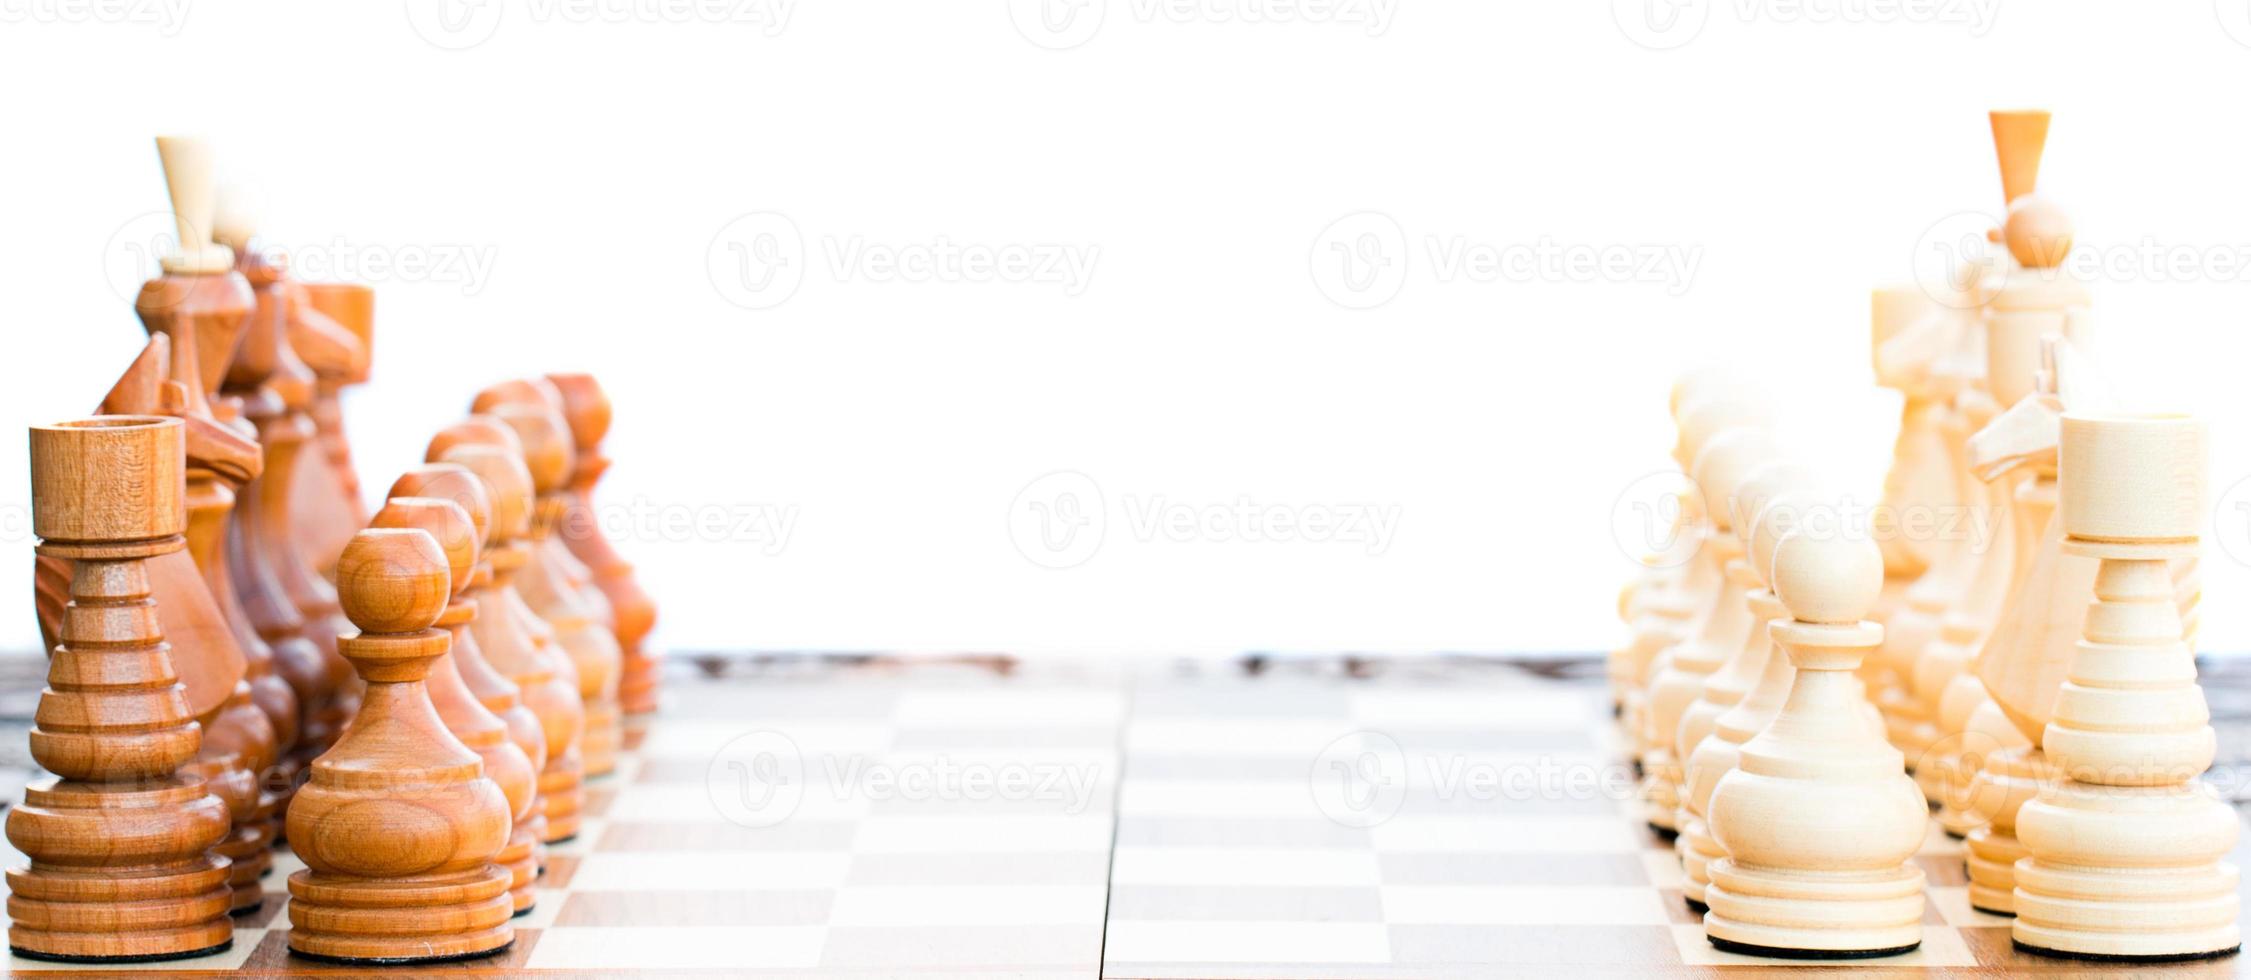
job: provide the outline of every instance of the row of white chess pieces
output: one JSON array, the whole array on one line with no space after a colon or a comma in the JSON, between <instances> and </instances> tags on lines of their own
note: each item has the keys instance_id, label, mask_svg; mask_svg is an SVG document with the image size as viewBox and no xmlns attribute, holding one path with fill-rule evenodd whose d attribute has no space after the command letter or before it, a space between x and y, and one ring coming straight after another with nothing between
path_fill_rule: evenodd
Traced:
<instances>
[{"instance_id":1,"label":"row of white chess pieces","mask_svg":"<svg viewBox=\"0 0 2251 980\"><path fill-rule=\"evenodd\" d=\"M2193 417L2125 414L2086 394L2084 361L2068 341L2083 325L2083 296L2052 281L2050 264L2014 263L1977 285L1978 301L1955 306L1878 293L1879 376L1885 339L1922 335L1937 351L1902 389L1909 397L1891 483L1886 507L1995 507L2003 533L1990 541L1921 539L1902 525L1851 528L1822 477L1775 444L1769 409L1731 376L1706 371L1675 386L1676 455L1693 485L1676 531L1696 542L1692 554L1647 568L1620 603L1634 636L1611 660L1611 678L1646 779L1642 795L1652 827L1676 835L1691 905L1705 910L1706 935L1719 947L1776 956L1881 956L1913 950L1921 937L1923 872L1911 863L1936 803L1949 832L1968 836L1972 905L2013 917L2019 948L2079 958L2176 959L2226 954L2239 948L2235 813L2196 777L2211 765L2216 742L2193 662L2194 561L2205 516L2205 427ZM1948 351L1975 352L1975 371Z\"/></svg>"}]
</instances>

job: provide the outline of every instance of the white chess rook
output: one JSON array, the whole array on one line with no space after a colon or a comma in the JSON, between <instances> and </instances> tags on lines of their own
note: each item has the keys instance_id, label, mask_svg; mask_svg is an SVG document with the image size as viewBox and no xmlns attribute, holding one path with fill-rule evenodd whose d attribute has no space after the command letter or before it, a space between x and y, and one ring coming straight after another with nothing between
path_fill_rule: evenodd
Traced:
<instances>
[{"instance_id":1,"label":"white chess rook","mask_svg":"<svg viewBox=\"0 0 2251 980\"><path fill-rule=\"evenodd\" d=\"M2067 415L2063 418L2059 470L2066 551L2099 559L2093 604L2043 740L2048 759L2065 778L2019 811L2015 831L2028 856L2016 862L2014 942L2021 949L2078 958L2114 960L2166 960L2221 955L2239 950L2237 869L2223 860L2239 836L2236 814L2196 778L2213 760L2216 741L2176 603L2170 560L2194 556L2206 511L2205 482L2206 430L2189 416Z\"/></svg>"}]
</instances>

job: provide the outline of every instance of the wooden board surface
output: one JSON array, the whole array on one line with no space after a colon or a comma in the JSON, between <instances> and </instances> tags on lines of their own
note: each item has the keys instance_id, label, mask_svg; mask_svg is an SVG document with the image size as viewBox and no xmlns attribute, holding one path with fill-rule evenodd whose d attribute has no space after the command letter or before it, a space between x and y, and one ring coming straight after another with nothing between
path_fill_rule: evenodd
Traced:
<instances>
[{"instance_id":1,"label":"wooden board surface","mask_svg":"<svg viewBox=\"0 0 2251 980\"><path fill-rule=\"evenodd\" d=\"M1101 664L1022 669L1007 677L974 666L784 663L708 675L676 668L665 714L634 728L619 773L590 783L585 833L555 851L536 907L506 955L444 969L448 975L608 976L1452 977L1508 969L1693 975L1783 964L1715 952L1679 898L1677 864L1630 815L1631 783L1591 670L1540 671L1490 663L1435 659L1391 663L1354 678L1329 661L1283 662L1255 678L1225 667L1125 669ZM1934 830L1917 859L1931 883L1921 952L1834 969L1905 968L1936 977L2031 969L2062 977L2103 971L2012 952L2006 921L1969 910L1958 844ZM261 912L243 921L233 951L144 971L149 975L339 976L355 972L289 957L282 881L299 863L281 854ZM2163 968L2168 973L2232 976L2244 964L2233 960ZM2241 741L2227 725L2232 688L2214 689L2225 745ZM12 960L10 973L58 975L77 971Z\"/></svg>"}]
</instances>

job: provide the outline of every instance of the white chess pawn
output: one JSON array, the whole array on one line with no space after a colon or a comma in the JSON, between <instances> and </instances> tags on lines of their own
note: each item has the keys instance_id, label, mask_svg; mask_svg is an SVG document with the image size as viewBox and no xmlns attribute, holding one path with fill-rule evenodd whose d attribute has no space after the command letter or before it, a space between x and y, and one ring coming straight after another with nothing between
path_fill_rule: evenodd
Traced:
<instances>
[{"instance_id":1,"label":"white chess pawn","mask_svg":"<svg viewBox=\"0 0 2251 980\"><path fill-rule=\"evenodd\" d=\"M2217 745L2176 602L2171 561L2195 554L2208 511L2205 495L2206 429L2187 416L2064 415L2058 466L2065 551L2098 559L2095 598L2042 741L2049 761L2065 778L2019 810L2015 833L2029 855L2015 865L2013 940L2022 949L2070 957L2121 960L2185 959L2228 954L2240 949L2238 870L2224 860L2240 833L2236 814L2196 777L2211 764Z\"/></svg>"},{"instance_id":2,"label":"white chess pawn","mask_svg":"<svg viewBox=\"0 0 2251 980\"><path fill-rule=\"evenodd\" d=\"M1719 949L1785 957L1852 958L1904 953L1920 944L1924 874L1909 861L1923 839L1929 814L1921 792L1904 771L1902 754L1869 725L1855 669L1883 640L1883 628L1863 618L1877 600L1883 583L1883 556L1867 536L1801 525L1779 538L1770 560L1775 591L1793 619L1774 623L1770 631L1796 670L1785 704L1767 729L1742 746L1738 768L1720 778L1709 805L1710 828L1727 856L1710 864L1705 935Z\"/></svg>"},{"instance_id":3,"label":"white chess pawn","mask_svg":"<svg viewBox=\"0 0 2251 980\"><path fill-rule=\"evenodd\" d=\"M1649 740L1644 757L1645 778L1641 797L1648 824L1660 833L1674 834L1680 799L1682 756L1694 746L1681 746L1677 738L1683 714L1702 692L1704 681L1742 647L1754 622L1738 577L1736 586L1719 590L1696 638L1667 652L1662 669L1653 677L1647 699L1645 734ZM1742 544L1733 532L1732 498L1735 487L1749 474L1777 454L1771 439L1760 429L1743 426L1714 436L1698 455L1691 472L1705 502L1710 531L1697 558L1709 560L1723 570L1732 562L1740 562Z\"/></svg>"},{"instance_id":4,"label":"white chess pawn","mask_svg":"<svg viewBox=\"0 0 2251 980\"><path fill-rule=\"evenodd\" d=\"M1741 566L1749 584L1745 597L1758 623L1739 656L1706 680L1704 695L1682 718L1681 745L1694 745L1685 758L1682 804L1676 848L1684 869L1683 899L1694 912L1704 913L1709 862L1724 856L1705 819L1712 792L1721 776L1736 766L1741 745L1766 727L1780 710L1794 671L1787 658L1773 649L1769 624L1788 615L1766 582L1771 578L1770 561L1774 544L1808 508L1821 506L1818 474L1800 462L1774 462L1750 476L1736 494L1738 511L1754 515L1736 528L1747 550Z\"/></svg>"}]
</instances>

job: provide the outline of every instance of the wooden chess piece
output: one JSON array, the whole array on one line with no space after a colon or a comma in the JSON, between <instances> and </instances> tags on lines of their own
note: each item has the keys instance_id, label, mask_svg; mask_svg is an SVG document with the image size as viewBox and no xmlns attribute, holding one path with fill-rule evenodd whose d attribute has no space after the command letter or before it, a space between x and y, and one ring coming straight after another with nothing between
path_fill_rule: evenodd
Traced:
<instances>
[{"instance_id":1,"label":"wooden chess piece","mask_svg":"<svg viewBox=\"0 0 2251 980\"><path fill-rule=\"evenodd\" d=\"M508 841L493 861L510 872L512 910L518 917L532 910L539 844L532 819L537 805L536 770L524 749L511 739L508 724L485 707L464 680L457 649L434 661L427 681L433 705L451 733L482 759L486 775L499 786L508 802L512 823ZM479 546L487 527L450 499L394 496L373 518L373 527L418 528L432 535L449 557L453 586L450 603L435 625L457 639L467 635L467 628L478 612L475 600L466 597L476 575L490 573L479 568ZM490 666L476 665L489 673Z\"/></svg>"},{"instance_id":2,"label":"wooden chess piece","mask_svg":"<svg viewBox=\"0 0 2251 980\"><path fill-rule=\"evenodd\" d=\"M227 805L233 827L214 851L230 860L231 908L238 915L256 911L264 899L259 877L270 867L278 793L264 780L277 755L274 728L253 700L242 649L207 585L206 575L216 555L233 497L216 473L255 474L260 456L255 442L216 422L189 385L172 380L175 368L193 376L193 348L184 362L173 359L169 331L153 331L143 352L102 401L102 415L170 415L181 418L186 435L186 548L149 559L146 564L159 623L203 736L197 757L185 770L203 778L207 791ZM74 569L70 561L41 554L38 559L39 609L43 635L57 637ZM181 298L179 291L160 279L143 290L142 298ZM64 582L60 596L50 601L51 580ZM163 312L143 311L151 317L168 317L172 303L164 303Z\"/></svg>"},{"instance_id":3,"label":"wooden chess piece","mask_svg":"<svg viewBox=\"0 0 2251 980\"><path fill-rule=\"evenodd\" d=\"M355 963L412 964L464 959L496 953L514 942L508 871L492 863L508 841L509 802L476 754L451 734L433 705L425 677L450 648L450 633L433 627L446 608L452 591L448 565L468 564L474 543L464 527L449 534L452 555L420 528L376 528L358 532L339 560L337 582L345 614L362 632L342 638L341 651L366 683L362 705L332 749L318 760L289 810L289 840L307 868L290 876L290 950L301 956Z\"/></svg>"},{"instance_id":4,"label":"wooden chess piece","mask_svg":"<svg viewBox=\"0 0 2251 980\"><path fill-rule=\"evenodd\" d=\"M546 823L542 841L553 845L577 836L583 800L584 767L579 743L584 724L584 709L573 665L554 643L528 628L538 620L515 589L514 578L527 562L533 487L521 453L493 445L451 440L459 434L457 426L433 439L432 447L441 462L459 463L484 481L493 498L492 543L487 555L493 572L491 583L476 595L481 613L470 627L478 646L496 669L516 683L526 704L541 720L547 756L541 762L538 790Z\"/></svg>"},{"instance_id":5,"label":"wooden chess piece","mask_svg":"<svg viewBox=\"0 0 2251 980\"><path fill-rule=\"evenodd\" d=\"M30 739L32 756L51 776L33 782L6 818L6 836L31 862L7 871L10 947L17 955L35 959L111 963L176 959L221 951L232 945L227 860L208 852L230 832L227 806L208 793L201 778L183 770L200 748L201 737L162 634L146 560L185 548L185 427L179 419L144 416L101 416L30 429L33 520L41 554L74 562L71 591Z\"/></svg>"},{"instance_id":6,"label":"wooden chess piece","mask_svg":"<svg viewBox=\"0 0 2251 980\"><path fill-rule=\"evenodd\" d=\"M265 779L277 753L277 734L252 684L281 687L278 699L268 690L264 702L283 708L294 706L285 684L271 676L270 653L258 644L255 661L240 639L255 632L225 612L233 596L214 591L212 581L225 582L218 555L236 486L259 474L260 448L247 434L216 416L207 389L218 377L201 369L204 332L231 345L249 311L248 284L232 271L231 251L208 242L209 152L198 140L161 136L156 143L174 199L182 247L160 259L162 274L144 285L134 304L150 335L144 351L105 396L97 412L106 415L170 415L181 419L186 433L186 549L150 558L146 564L160 625L204 738L190 770L205 780L206 790L226 804L234 827L215 850L229 859L233 910L244 915L258 908L264 895L258 877L268 869L278 795ZM42 636L52 648L74 570L69 561L41 555L35 579Z\"/></svg>"},{"instance_id":7,"label":"wooden chess piece","mask_svg":"<svg viewBox=\"0 0 2251 980\"><path fill-rule=\"evenodd\" d=\"M1657 618L1643 625L1649 636L1636 642L1650 642L1658 648L1641 670L1638 690L1626 701L1625 712L1637 772L1645 781L1642 788L1651 828L1661 835L1673 834L1672 817L1678 800L1667 795L1671 783L1650 778L1679 766L1669 741L1677 721L1661 730L1651 700L1660 679L1673 672L1674 652L1695 641L1703 632L1725 590L1724 569L1715 552L1703 545L1712 532L1704 503L1690 477L1680 495L1674 550L1688 556L1677 572L1667 578L1668 600L1691 610L1677 622ZM1733 392L1686 393L1678 408L1677 442L1672 455L1686 476L1705 445L1718 436L1736 428L1762 426L1768 413L1762 400Z\"/></svg>"},{"instance_id":8,"label":"wooden chess piece","mask_svg":"<svg viewBox=\"0 0 2251 980\"><path fill-rule=\"evenodd\" d=\"M292 487L304 449L315 433L305 410L311 401L314 376L297 356L288 338L284 260L278 253L257 248L246 230L222 220L222 237L235 240L238 268L251 285L255 306L221 390L241 401L243 416L254 424L265 455L263 474L240 490L227 563L247 615L274 650L276 666L299 697L298 742L290 756L300 767L327 750L354 709L355 676L335 649L335 639L349 627L342 619L332 585L305 566L299 550L290 542Z\"/></svg>"},{"instance_id":9,"label":"wooden chess piece","mask_svg":"<svg viewBox=\"0 0 2251 980\"><path fill-rule=\"evenodd\" d=\"M1696 534L1700 516L1694 508L1692 494L1679 493L1672 499L1674 514L1641 560L1640 574L1623 589L1617 603L1621 620L1631 630L1629 642L1609 654L1605 670L1612 687L1613 709L1629 739L1637 738L1643 719L1642 693L1647 689L1651 667L1660 652L1686 638L1686 627L1696 610L1695 597L1685 591L1693 556L1681 554L1690 535ZM1727 379L1708 370L1695 372L1676 381L1668 401L1678 437L1684 403L1704 397ZM629 651L627 674L633 673L633 656ZM601 420L607 426L606 402ZM631 686L630 675L620 692Z\"/></svg>"},{"instance_id":10,"label":"wooden chess piece","mask_svg":"<svg viewBox=\"0 0 2251 980\"><path fill-rule=\"evenodd\" d=\"M546 376L563 397L564 409L576 446L576 462L569 489L570 511L559 536L567 549L588 569L592 583L606 601L609 622L622 653L618 697L622 711L636 715L657 710L661 670L661 657L647 647L647 639L657 620L656 605L639 584L632 565L619 554L597 520L593 500L594 488L611 463L600 451L613 419L609 399L591 373L556 373ZM1685 616L1685 603L1674 603L1663 607Z\"/></svg>"},{"instance_id":11,"label":"wooden chess piece","mask_svg":"<svg viewBox=\"0 0 2251 980\"><path fill-rule=\"evenodd\" d=\"M2023 512L2024 482L2034 476L2016 464L2028 451L2018 446L2030 436L2035 454L2052 454L2057 416L2047 403L2055 397L2038 389L2044 345L2055 338L2070 344L2085 344L2087 291L2058 267L2069 248L2069 220L2036 196L2018 188L2003 229L2013 262L1992 292L1985 318L1987 377L1994 399L2012 407L1973 436L1967 447L1975 474L1992 486L1994 499L2008 502L2010 554L1989 562L1991 575L2007 574L2007 601L1981 627L1973 655L1981 660L1989 649L2009 646L2023 617L2016 609L2027 600L2027 589L2052 512L2053 485L2029 513ZM1942 739L1930 757L1943 786L1940 822L1953 836L1964 836L1986 820L1969 796L1986 754L2029 744L1988 696L1985 681L1970 667L1973 651L1949 645L1933 651L1919 667L1919 690L1943 683L1936 714ZM1996 134L2008 129L1996 113ZM2021 155L2004 151L2004 161Z\"/></svg>"},{"instance_id":12,"label":"wooden chess piece","mask_svg":"<svg viewBox=\"0 0 2251 980\"><path fill-rule=\"evenodd\" d=\"M2020 948L2067 957L2132 961L2200 958L2239 950L2237 869L2224 860L2240 833L2235 813L2196 777L2211 765L2217 744L2191 652L2184 643L2170 560L2194 554L2209 511L2204 490L2208 432L2199 420L2180 415L2064 415L2059 456L2060 508L2066 551L2100 561L2082 636L2043 738L2044 751L2065 778L2022 806L2016 818L2017 836L2030 855L2016 863L2014 943Z\"/></svg>"},{"instance_id":13,"label":"wooden chess piece","mask_svg":"<svg viewBox=\"0 0 2251 980\"><path fill-rule=\"evenodd\" d=\"M157 142L182 241L195 243L162 260L162 276L144 285L135 308L149 334L170 339L170 380L184 385L178 413L189 429L188 505L190 513L187 551L201 572L243 655L252 700L267 717L279 752L286 753L296 742L300 709L294 691L279 673L274 652L242 604L229 565L229 541L235 533L234 507L240 488L260 475L264 465L253 427L242 417L239 399L221 394L221 386L247 324L254 300L247 280L235 269L232 251L209 240L213 205L210 154L200 141L162 136ZM286 795L292 773L286 765L268 780L268 789ZM218 514L219 541L207 537L215 522L198 514Z\"/></svg>"},{"instance_id":14,"label":"wooden chess piece","mask_svg":"<svg viewBox=\"0 0 2251 980\"><path fill-rule=\"evenodd\" d=\"M587 776L602 776L614 771L622 735L617 689L622 656L615 637L582 599L578 588L568 581L562 563L571 559L553 532L570 511L568 484L573 465L569 430L558 412L545 405L515 403L492 406L491 415L513 428L521 442L536 493L527 560L514 581L528 606L551 626L558 646L573 664L585 713L581 750Z\"/></svg>"},{"instance_id":15,"label":"wooden chess piece","mask_svg":"<svg viewBox=\"0 0 2251 980\"><path fill-rule=\"evenodd\" d=\"M453 636L452 658L464 683L481 705L504 723L509 739L528 759L534 775L533 800L516 814L509 845L500 861L516 875L521 866L510 862L518 846L528 846L535 873L545 867L545 819L537 791L537 775L549 756L541 719L526 703L518 685L493 666L479 646L472 626L478 619L478 597L488 597L493 577L490 546L495 539L494 497L484 481L464 467L451 463L429 463L408 469L393 483L387 497L447 500L463 508L478 531L479 553L474 571L461 591L461 601L468 605L469 615L450 613L441 622ZM529 881L515 877L511 887L518 915L528 911L534 898Z\"/></svg>"},{"instance_id":16,"label":"wooden chess piece","mask_svg":"<svg viewBox=\"0 0 2251 980\"><path fill-rule=\"evenodd\" d=\"M2047 124L2047 113L1992 113L1993 129L2009 210L2000 238L2009 246L1984 283L1977 331L1984 336L1984 378L1957 393L1956 414L1967 428L1977 431L2030 390L2041 336L2070 329L2087 303L2084 289L2057 268L2070 246L2069 220L2031 194ZM1922 716L1909 740L1923 751L1909 762L1927 791L1935 787L1941 825L1952 836L1963 837L1979 820L1965 798L1972 768L1962 764L1969 721L1982 697L1982 685L1967 667L1991 639L2033 548L2012 514L2017 473L1989 483L1971 466L1965 438L1961 469L1968 478L1962 494L1970 516L1995 531L1989 546L1958 549L1963 589L1941 616L1938 636L1915 660L1911 682ZM1982 734L2009 734L2006 724L1996 731Z\"/></svg>"},{"instance_id":17,"label":"wooden chess piece","mask_svg":"<svg viewBox=\"0 0 2251 980\"><path fill-rule=\"evenodd\" d=\"M1806 491L1819 477L1803 464L1787 459L1774 459L1740 480L1728 503L1744 554L1727 565L1731 583L1740 583L1753 625L1739 651L1705 679L1702 692L1683 714L1676 741L1682 748L1684 776L1675 847L1685 872L1684 900L1696 912L1704 911L1709 862L1723 855L1705 820L1710 795L1719 777L1734 766L1735 748L1749 735L1730 744L1716 732L1722 719L1740 710L1756 687L1778 673L1769 666L1778 659L1787 667L1787 658L1774 654L1768 626L1786 613L1765 582L1764 557L1756 554L1758 519L1772 520L1767 511L1778 499L1793 509L1811 502ZM1775 712L1754 704L1755 734ZM1779 709L1783 690L1770 691L1774 711Z\"/></svg>"},{"instance_id":18,"label":"wooden chess piece","mask_svg":"<svg viewBox=\"0 0 2251 980\"><path fill-rule=\"evenodd\" d=\"M2064 410L2093 408L2073 346L2052 333L2042 340L2043 356L2036 386L1974 440L1971 449L1983 474L1996 475L2011 467L2029 473L2016 489L2016 512L2035 549L2004 622L1980 654L1974 670L1989 698L1980 708L2002 716L2019 737L1993 739L2003 747L1986 753L1964 796L1982 824L1967 835L1966 860L1971 906L1993 914L2014 915L2015 863L2026 855L2014 832L2018 812L2057 777L2040 744L2070 663L2093 593L2097 561L2063 551L2064 531L2055 516L2059 497L2056 455Z\"/></svg>"},{"instance_id":19,"label":"wooden chess piece","mask_svg":"<svg viewBox=\"0 0 2251 980\"><path fill-rule=\"evenodd\" d=\"M288 329L292 345L316 378L307 412L315 431L313 448L292 482L291 539L305 565L329 577L345 543L368 519L343 426L341 392L346 387L367 381L374 291L363 285L333 283L311 284L290 280L285 283L288 301Z\"/></svg>"},{"instance_id":20,"label":"wooden chess piece","mask_svg":"<svg viewBox=\"0 0 2251 980\"><path fill-rule=\"evenodd\" d=\"M1710 863L1705 927L1708 940L1723 950L1800 958L1857 958L1906 952L1921 943L1924 874L1909 861L1923 839L1929 812L1900 755L1859 709L1861 684L1855 673L1863 656L1882 643L1882 627L1863 618L1880 596L1884 565L1880 547L1863 535L1813 531L1801 524L1779 538L1769 559L1775 592L1792 618L1772 624L1771 633L1796 670L1786 700L1771 725L1740 748L1737 768L1721 777L1710 799L1710 827L1727 856Z\"/></svg>"},{"instance_id":21,"label":"wooden chess piece","mask_svg":"<svg viewBox=\"0 0 2251 980\"><path fill-rule=\"evenodd\" d=\"M1669 651L1667 667L1653 679L1648 697L1649 724L1654 734L1653 748L1663 750L1645 757L1645 777L1642 795L1648 824L1661 833L1676 832L1685 755L1694 749L1679 742L1682 718L1702 693L1704 682L1744 645L1753 623L1738 571L1714 601L1696 638ZM1741 543L1734 533L1731 505L1734 489L1748 474L1777 455L1773 444L1760 429L1745 427L1718 434L1705 445L1690 469L1705 505L1706 522L1712 531L1701 546L1723 570L1741 558Z\"/></svg>"}]
</instances>

